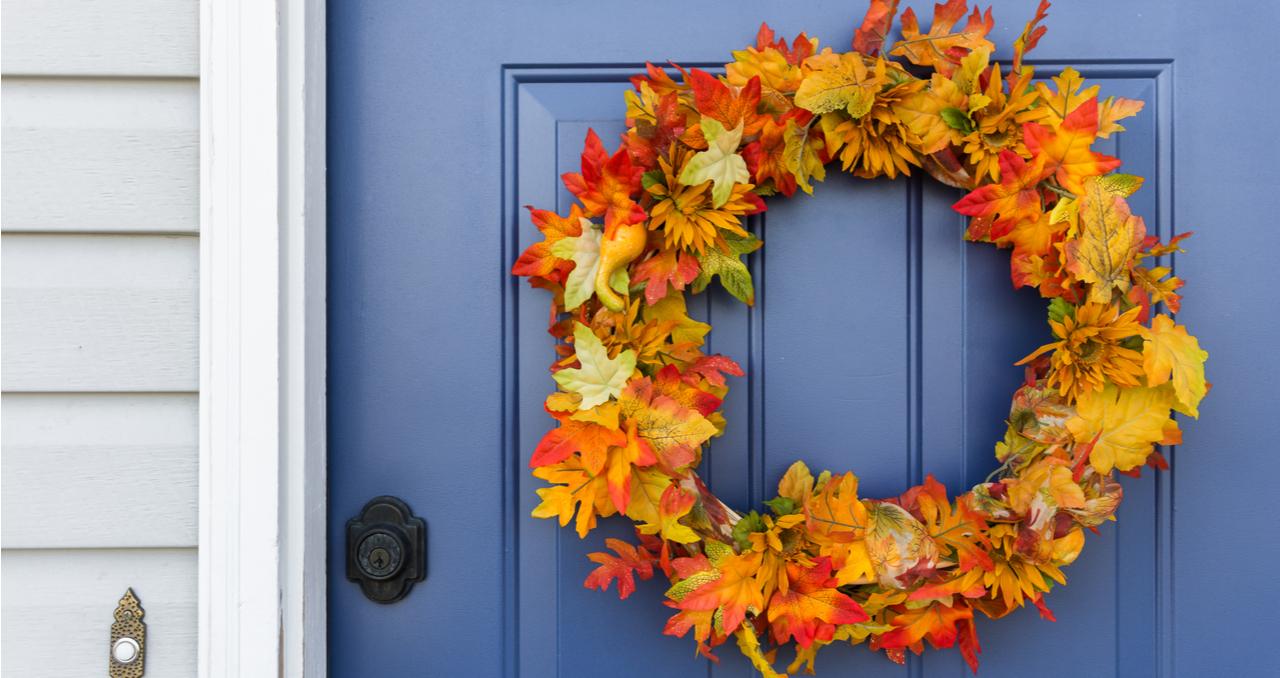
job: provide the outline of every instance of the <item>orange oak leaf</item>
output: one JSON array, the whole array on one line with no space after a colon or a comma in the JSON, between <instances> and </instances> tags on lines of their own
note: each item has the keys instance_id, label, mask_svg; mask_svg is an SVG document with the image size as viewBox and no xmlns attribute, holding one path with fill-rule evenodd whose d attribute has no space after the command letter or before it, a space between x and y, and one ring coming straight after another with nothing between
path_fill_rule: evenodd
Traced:
<instances>
[{"instance_id":1,"label":"orange oak leaf","mask_svg":"<svg viewBox=\"0 0 1280 678\"><path fill-rule=\"evenodd\" d=\"M652 306L666 296L668 283L677 291L682 291L686 285L696 279L700 271L699 263L695 256L682 250L674 249L660 249L637 266L631 280L632 285L647 281L645 292L646 303Z\"/></svg>"},{"instance_id":2,"label":"orange oak leaf","mask_svg":"<svg viewBox=\"0 0 1280 678\"><path fill-rule=\"evenodd\" d=\"M892 620L893 629L880 636L880 646L885 648L900 647L910 647L926 639L937 649L951 647L956 643L959 630L956 625L965 620L973 620L973 609L957 600L950 607L939 600L927 606L912 610L902 606L895 606L893 610L901 610Z\"/></svg>"},{"instance_id":3,"label":"orange oak leaf","mask_svg":"<svg viewBox=\"0 0 1280 678\"><path fill-rule=\"evenodd\" d=\"M642 581L650 579L653 575L653 565L657 558L642 547L637 548L626 542L618 539L608 538L605 544L617 553L618 557L602 552L588 554L587 558L601 565L589 575L584 582L585 588L597 588L604 592L613 580L617 579L620 599L626 599L635 589L634 576L638 575Z\"/></svg>"},{"instance_id":4,"label":"orange oak leaf","mask_svg":"<svg viewBox=\"0 0 1280 678\"><path fill-rule=\"evenodd\" d=\"M1127 201L1106 191L1097 179L1090 177L1085 180L1079 208L1079 238L1065 243L1066 268L1080 280L1092 284L1088 300L1101 303L1111 303L1113 289L1119 289L1121 293L1127 293L1130 286L1129 269L1146 233L1145 225L1141 217L1131 215Z\"/></svg>"},{"instance_id":5,"label":"orange oak leaf","mask_svg":"<svg viewBox=\"0 0 1280 678\"><path fill-rule=\"evenodd\" d=\"M1045 169L1045 156L1038 156L1029 163L1012 151L1002 150L999 157L1001 184L992 184L980 187L953 205L953 209L965 215L977 217L995 216L990 233L992 240L1007 234L1023 219L1038 221L1044 206L1037 185L1052 172Z\"/></svg>"},{"instance_id":6,"label":"orange oak leaf","mask_svg":"<svg viewBox=\"0 0 1280 678\"><path fill-rule=\"evenodd\" d=\"M542 501L532 512L532 516L538 518L558 517L561 527L566 526L577 510L576 529L581 539L595 526L597 515L606 517L614 514L615 509L609 497L604 476L591 474L583 467L581 457L571 456L564 461L535 469L533 476L556 483L553 487L536 489Z\"/></svg>"},{"instance_id":7,"label":"orange oak leaf","mask_svg":"<svg viewBox=\"0 0 1280 678\"><path fill-rule=\"evenodd\" d=\"M882 49L886 38L889 34L897 11L898 0L871 0L869 9L860 28L855 30L852 47L856 51L869 55L874 56Z\"/></svg>"},{"instance_id":8,"label":"orange oak leaf","mask_svg":"<svg viewBox=\"0 0 1280 678\"><path fill-rule=\"evenodd\" d=\"M861 623L870 617L855 600L836 590L836 580L832 577L830 557L818 557L811 568L792 560L786 563L786 575L790 583L785 593L780 590L770 599L767 616L771 623L775 643L785 643L793 634L801 647L810 647L815 640L831 640L836 625Z\"/></svg>"},{"instance_id":9,"label":"orange oak leaf","mask_svg":"<svg viewBox=\"0 0 1280 678\"><path fill-rule=\"evenodd\" d=\"M758 133L768 116L759 116L756 111L760 101L761 89L759 77L753 77L741 90L736 97L727 85L705 72L695 68L691 70L691 84L695 97L698 112L704 116L719 121L728 131L736 128L741 121L743 126L742 136L747 137Z\"/></svg>"},{"instance_id":10,"label":"orange oak leaf","mask_svg":"<svg viewBox=\"0 0 1280 678\"><path fill-rule=\"evenodd\" d=\"M1125 130L1116 121L1133 116L1142 110L1145 102L1121 98L1109 97L1098 104L1098 136L1102 138L1109 138L1112 133Z\"/></svg>"},{"instance_id":11,"label":"orange oak leaf","mask_svg":"<svg viewBox=\"0 0 1280 678\"><path fill-rule=\"evenodd\" d=\"M921 34L917 18L912 9L906 9L901 18L903 41L896 43L890 54L896 56L904 56L914 64L924 66L932 65L940 73L948 77L954 73L961 59L971 51L983 48L994 51L994 44L984 38L994 26L990 8L984 17L976 6L965 27L956 33L950 32L956 23L966 15L968 9L966 0L950 0L945 4L936 4L933 21L928 34Z\"/></svg>"},{"instance_id":12,"label":"orange oak leaf","mask_svg":"<svg viewBox=\"0 0 1280 678\"><path fill-rule=\"evenodd\" d=\"M1090 147L1095 140L1098 132L1098 109L1095 97L1088 100L1068 115L1058 127L1057 133L1037 123L1029 122L1024 124L1024 137L1027 148L1033 155L1045 155L1045 172L1053 171L1060 186L1073 193L1078 194L1083 192L1082 180L1086 177L1103 175L1119 166L1122 162L1115 158L1091 151Z\"/></svg>"},{"instance_id":13,"label":"orange oak leaf","mask_svg":"<svg viewBox=\"0 0 1280 678\"><path fill-rule=\"evenodd\" d=\"M552 255L551 251L556 242L567 237L576 237L582 235L581 222L583 215L579 206L575 203L571 208L569 217L563 218L554 212L527 207L530 211L533 222L546 238L543 242L533 244L520 256L513 266L511 273L521 276L537 276L546 278L557 283L563 283L565 277L574 266L573 261L558 258Z\"/></svg>"},{"instance_id":14,"label":"orange oak leaf","mask_svg":"<svg viewBox=\"0 0 1280 678\"><path fill-rule=\"evenodd\" d=\"M665 96L674 92L679 93L689 89L688 83L689 77L685 70L678 65L671 63L672 67L676 68L682 75L685 84L677 83L668 75L663 67L653 65L652 63L646 62L647 75L632 76L630 80L637 92L641 90L642 84L647 84L651 90L661 96Z\"/></svg>"},{"instance_id":15,"label":"orange oak leaf","mask_svg":"<svg viewBox=\"0 0 1280 678\"><path fill-rule=\"evenodd\" d=\"M1046 18L1050 3L1046 0L1042 0L1034 17L1026 26L1023 32L1014 44L1014 57L1011 70L1006 79L1011 91L1015 88L1022 74L1022 67L1025 54L1033 49L1047 30L1044 26L1036 27L1040 21Z\"/></svg>"},{"instance_id":16,"label":"orange oak leaf","mask_svg":"<svg viewBox=\"0 0 1280 678\"><path fill-rule=\"evenodd\" d=\"M619 148L611 158L607 156L598 137L593 130L589 130L582 159L581 173L567 173L561 176L565 186L583 202L587 215L592 217L605 216L605 238L612 238L615 231L622 225L642 222L648 217L644 210L630 197L639 191L644 168L633 166L630 157L625 148Z\"/></svg>"},{"instance_id":17,"label":"orange oak leaf","mask_svg":"<svg viewBox=\"0 0 1280 678\"><path fill-rule=\"evenodd\" d=\"M986 525L982 517L972 509L966 498L960 497L953 506L944 486L936 481L931 473L927 478L922 490L917 496L925 528L939 549L940 555L958 558L960 572L967 572L976 567L986 571L993 570L994 566L987 552L992 547L985 533Z\"/></svg>"},{"instance_id":18,"label":"orange oak leaf","mask_svg":"<svg viewBox=\"0 0 1280 678\"><path fill-rule=\"evenodd\" d=\"M759 568L763 557L761 553L749 552L741 555L728 555L716 569L720 572L720 577L702 585L685 596L675 607L686 610L712 610L723 608L723 628L726 635L735 631L741 626L748 612L757 613L764 609L763 596L754 576Z\"/></svg>"},{"instance_id":19,"label":"orange oak leaf","mask_svg":"<svg viewBox=\"0 0 1280 678\"><path fill-rule=\"evenodd\" d=\"M627 445L627 435L616 428L612 429L594 422L577 420L569 412L556 412L547 410L561 422L559 427L548 432L536 447L530 462L530 467L541 467L560 462L576 452L581 456L585 467L594 475L604 469L609 447Z\"/></svg>"}]
</instances>

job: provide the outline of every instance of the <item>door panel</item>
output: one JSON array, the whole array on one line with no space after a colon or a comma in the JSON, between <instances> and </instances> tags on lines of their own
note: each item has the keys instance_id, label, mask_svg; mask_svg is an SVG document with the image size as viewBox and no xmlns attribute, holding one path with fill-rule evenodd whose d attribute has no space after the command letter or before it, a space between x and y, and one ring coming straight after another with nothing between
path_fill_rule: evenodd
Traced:
<instances>
[{"instance_id":1,"label":"door panel","mask_svg":"<svg viewBox=\"0 0 1280 678\"><path fill-rule=\"evenodd\" d=\"M555 340L546 333L549 296L506 274L518 253L540 238L523 205L567 212L572 200L558 175L576 171L588 127L612 150L622 129L622 93L647 59L715 70L752 39L762 18L787 37L806 28L843 50L864 8L735 3L649 3L645 13L623 5L569 3L550 12L522 5L380 3L330 2L330 645L333 676L363 676L397 670L422 675L753 675L731 642L718 649L721 667L694 657L692 640L664 636L663 577L642 583L627 600L581 586L607 537L633 539L629 520L606 518L587 538L529 514L544 483L530 476L527 457L554 422L543 410ZM961 194L924 176L866 182L833 170L812 196L775 200L748 225L767 245L746 259L756 281L757 305L749 308L717 287L689 299L692 314L714 325L709 350L737 359L748 376L730 379L726 435L713 441L700 470L716 494L737 509L759 508L791 462L859 475L864 496L893 497L931 473L955 495L987 477L1021 373L1012 364L1048 340L1043 299L1009 284L1007 251L961 241L965 221L949 207ZM1119 522L1105 525L1066 573L1071 584L1046 596L1060 622L1041 621L1034 609L980 622L982 676L1146 676L1211 674L1210 641L1237 649L1263 632L1248 624L1229 635L1203 629L1197 619L1218 609L1197 587L1180 559L1206 566L1207 532L1194 516L1174 547L1174 478L1185 488L1177 504L1198 517L1210 495L1263 482L1233 478L1214 468L1213 451L1230 440L1253 468L1277 466L1254 438L1238 439L1227 411L1264 413L1230 388L1274 391L1275 364L1243 370L1232 363L1255 327L1242 332L1227 274L1215 270L1243 256L1226 245L1232 235L1277 244L1275 234L1258 230L1262 198L1253 207L1236 207L1235 221L1181 227L1206 233L1189 241L1187 310L1178 316L1210 352L1214 391L1176 454L1175 472L1125 480ZM1036 71L1046 78L1070 64L1107 95L1145 100L1145 110L1099 150L1123 159L1123 171L1148 178L1129 204L1162 239L1174 232L1174 206L1198 214L1210 200L1203 189L1174 203L1174 119L1206 124L1222 112L1197 102L1173 108L1175 85L1201 95L1200 83L1173 77L1197 67L1163 3L1089 2L1051 9ZM403 497L430 526L428 578L399 604L375 606L343 577L343 524L371 497L390 493ZM828 647L819 655L820 676L959 676L968 672L956 650L930 651L900 667L862 647ZM1036 7L1029 1L996 3L998 61ZM1242 583L1226 583L1217 593L1261 621L1262 607ZM1252 574L1280 555L1270 542L1229 567ZM1248 667L1277 652L1268 644L1217 662ZM1201 166L1188 166L1179 185L1216 182ZM1251 146L1217 126L1216 142L1244 153ZM1197 153L1201 144L1183 137L1178 153ZM1098 21L1102 8L1131 21ZM1247 529L1221 526L1244 543Z\"/></svg>"}]
</instances>

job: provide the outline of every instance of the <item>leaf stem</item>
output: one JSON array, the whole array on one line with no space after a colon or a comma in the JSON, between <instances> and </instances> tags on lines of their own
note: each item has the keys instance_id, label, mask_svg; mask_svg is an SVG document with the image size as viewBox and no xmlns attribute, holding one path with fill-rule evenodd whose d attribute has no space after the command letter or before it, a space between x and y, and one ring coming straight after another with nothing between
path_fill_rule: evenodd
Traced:
<instances>
[{"instance_id":1,"label":"leaf stem","mask_svg":"<svg viewBox=\"0 0 1280 678\"><path fill-rule=\"evenodd\" d=\"M1039 186L1066 198L1073 199L1079 199L1079 196L1067 191L1066 190L1043 181L1039 185Z\"/></svg>"}]
</instances>

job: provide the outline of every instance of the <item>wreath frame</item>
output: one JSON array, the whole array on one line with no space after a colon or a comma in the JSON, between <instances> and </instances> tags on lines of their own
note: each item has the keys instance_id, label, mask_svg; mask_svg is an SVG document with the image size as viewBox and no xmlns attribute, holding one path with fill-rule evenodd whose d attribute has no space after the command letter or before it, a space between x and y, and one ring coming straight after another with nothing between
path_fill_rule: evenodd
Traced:
<instances>
[{"instance_id":1,"label":"wreath frame","mask_svg":"<svg viewBox=\"0 0 1280 678\"><path fill-rule=\"evenodd\" d=\"M909 8L901 15L903 40L886 50L898 0L874 0L849 52L837 54L803 33L789 46L762 23L756 46L737 53L721 78L677 66L682 82L650 63L627 95L627 135L613 154L589 131L580 172L562 176L579 201L567 217L529 207L544 240L526 249L511 270L554 294L549 332L563 341L551 371L560 388L545 405L560 426L547 433L531 458L534 475L558 484L540 490L534 516L575 523L584 538L599 518L622 512L637 521L638 546L611 538L584 586L605 590L615 578L623 600L658 568L672 581L665 604L677 610L663 632L684 637L691 629L702 655L734 635L741 650L765 676L777 675L761 638L796 644L797 658L786 670L813 672L817 649L836 641L863 642L903 664L906 651L957 646L976 673L978 652L974 612L998 618L1030 602L1052 621L1043 597L1082 550L1085 531L1111 519L1124 494L1114 474L1139 475L1141 465L1169 468L1155 446L1181 442L1175 411L1197 417L1208 353L1166 313L1179 311L1183 281L1142 260L1178 252L1186 232L1161 245L1125 202L1143 179L1113 172L1121 163L1091 150L1094 140L1124 130L1116 121L1140 112L1143 102L1098 98L1069 67L1049 85L1032 82L1033 68L1022 60L1044 34L1045 0L1017 41L1009 75L990 62L991 11L970 14L965 0L939 4L926 34ZM1014 287L1033 286L1048 300L1052 341L1025 359L1027 381L1015 392L1005 439L995 446L1000 467L984 482L953 501L932 475L897 498L860 499L853 473L813 475L801 461L790 467L765 515L735 512L713 496L696 473L703 445L726 425L717 409L727 390L725 375L743 376L734 361L698 350L707 331L685 313L683 289L701 293L714 279L748 305L754 302L750 276L738 258L762 246L738 218L766 210L762 196L808 191L835 159L860 178L910 173L912 166L969 193L953 207L971 218L964 238L1010 248ZM985 141L1003 133L1000 149Z\"/></svg>"}]
</instances>

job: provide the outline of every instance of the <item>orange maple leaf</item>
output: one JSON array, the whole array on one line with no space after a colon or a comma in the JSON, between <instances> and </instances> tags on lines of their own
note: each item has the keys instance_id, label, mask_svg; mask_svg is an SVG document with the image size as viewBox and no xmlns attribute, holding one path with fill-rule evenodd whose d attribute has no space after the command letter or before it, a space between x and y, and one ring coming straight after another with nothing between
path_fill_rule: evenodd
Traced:
<instances>
[{"instance_id":1,"label":"orange maple leaf","mask_svg":"<svg viewBox=\"0 0 1280 678\"><path fill-rule=\"evenodd\" d=\"M611 429L596 423L572 418L572 412L549 412L562 423L559 427L548 432L536 447L529 465L535 468L557 463L567 458L576 452L580 454L585 468L594 476L604 469L609 446L622 446L627 444L627 435L617 428Z\"/></svg>"},{"instance_id":2,"label":"orange maple leaf","mask_svg":"<svg viewBox=\"0 0 1280 678\"><path fill-rule=\"evenodd\" d=\"M515 263L511 271L514 275L543 277L556 283L563 283L565 276L575 267L572 261L557 258L550 253L556 242L566 237L576 237L582 235L581 220L583 216L580 206L573 204L568 218L563 218L554 212L525 206L530 210L533 222L546 238L543 242L535 243L525 250Z\"/></svg>"},{"instance_id":3,"label":"orange maple leaf","mask_svg":"<svg viewBox=\"0 0 1280 678\"><path fill-rule=\"evenodd\" d=\"M1043 205L1037 184L1053 172L1045 168L1046 158L1042 155L1035 158L1029 163L1015 153L1003 149L999 158L1001 184L992 184L980 187L953 205L953 209L965 215L977 217L995 216L989 236L994 240L1007 234L1023 219L1037 221L1042 213Z\"/></svg>"},{"instance_id":4,"label":"orange maple leaf","mask_svg":"<svg viewBox=\"0 0 1280 678\"><path fill-rule=\"evenodd\" d=\"M793 634L799 646L809 648L815 640L831 640L837 624L854 624L868 620L869 616L858 603L835 588L836 580L832 577L830 557L815 558L812 568L793 561L786 562L786 573L789 583L786 593L780 590L770 600L768 612L775 642L784 644Z\"/></svg>"},{"instance_id":5,"label":"orange maple leaf","mask_svg":"<svg viewBox=\"0 0 1280 678\"><path fill-rule=\"evenodd\" d=\"M728 555L717 568L721 576L698 587L673 606L685 610L713 610L723 607L723 627L726 635L738 629L745 619L747 612L757 613L764 608L763 597L754 576L759 568L763 555L754 551L740 555Z\"/></svg>"},{"instance_id":6,"label":"orange maple leaf","mask_svg":"<svg viewBox=\"0 0 1280 678\"><path fill-rule=\"evenodd\" d=\"M705 72L695 68L691 70L691 84L695 97L697 110L702 115L718 121L728 130L736 128L739 122L743 123L743 136L747 137L758 133L768 116L759 116L756 111L760 101L761 89L760 78L756 76L752 78L736 97L724 83Z\"/></svg>"},{"instance_id":7,"label":"orange maple leaf","mask_svg":"<svg viewBox=\"0 0 1280 678\"><path fill-rule=\"evenodd\" d=\"M750 168L754 167L754 178L757 186L772 178L775 186L785 196L790 197L795 193L797 186L795 175L786 168L786 125L776 123L766 116L767 120L761 128L759 140L750 144L743 149L742 153Z\"/></svg>"},{"instance_id":8,"label":"orange maple leaf","mask_svg":"<svg viewBox=\"0 0 1280 678\"><path fill-rule=\"evenodd\" d=\"M648 280L645 290L645 298L648 305L652 306L666 296L668 283L678 292L683 290L685 286L697 278L700 268L697 258L693 255L677 248L660 249L637 266L631 280L632 285Z\"/></svg>"},{"instance_id":9,"label":"orange maple leaf","mask_svg":"<svg viewBox=\"0 0 1280 678\"><path fill-rule=\"evenodd\" d=\"M901 613L892 619L893 630L887 632L880 636L880 646L887 648L912 646L927 638L936 649L951 647L955 644L959 631L957 623L973 619L973 608L957 600L951 607L938 600L927 606L912 610L902 606L895 606L891 608Z\"/></svg>"},{"instance_id":10,"label":"orange maple leaf","mask_svg":"<svg viewBox=\"0 0 1280 678\"><path fill-rule=\"evenodd\" d=\"M632 380L622 392L618 400L623 416L636 422L639 435L658 458L663 468L670 471L687 466L696 460L699 447L717 432L716 427L698 412L687 408L671 397L657 393L648 377Z\"/></svg>"},{"instance_id":11,"label":"orange maple leaf","mask_svg":"<svg viewBox=\"0 0 1280 678\"><path fill-rule=\"evenodd\" d=\"M589 130L582 159L581 173L567 173L562 175L565 186L583 202L588 217L605 216L605 238L612 238L616 229L625 224L637 224L647 219L647 213L630 197L639 191L644 168L633 166L625 147L620 147L611 158L606 154L598 137L593 130Z\"/></svg>"},{"instance_id":12,"label":"orange maple leaf","mask_svg":"<svg viewBox=\"0 0 1280 678\"><path fill-rule=\"evenodd\" d=\"M1045 155L1045 171L1055 173L1058 183L1067 190L1078 195L1083 192L1082 181L1084 177L1103 175L1119 166L1122 162L1115 158L1091 151L1090 147L1098 135L1098 108L1095 95L1066 116L1056 133L1038 123L1030 122L1024 124L1024 137L1027 148L1034 156Z\"/></svg>"}]
</instances>

